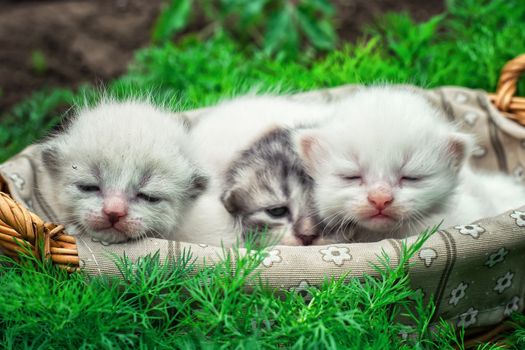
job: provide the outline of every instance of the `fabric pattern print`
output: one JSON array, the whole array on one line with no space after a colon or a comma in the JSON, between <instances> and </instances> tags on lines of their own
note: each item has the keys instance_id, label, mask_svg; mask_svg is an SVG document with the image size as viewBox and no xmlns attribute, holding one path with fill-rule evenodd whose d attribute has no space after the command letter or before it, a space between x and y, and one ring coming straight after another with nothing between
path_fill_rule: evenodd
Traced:
<instances>
[{"instance_id":1,"label":"fabric pattern print","mask_svg":"<svg viewBox=\"0 0 525 350\"><path fill-rule=\"evenodd\" d=\"M274 249L266 253L266 255L262 262L262 263L264 266L269 268L270 267L275 263L279 263L283 260L282 259L280 255L280 251L278 249Z\"/></svg>"},{"instance_id":2,"label":"fabric pattern print","mask_svg":"<svg viewBox=\"0 0 525 350\"><path fill-rule=\"evenodd\" d=\"M520 165L519 165L515 167L512 172L513 176L518 180L523 180L524 176L524 168Z\"/></svg>"},{"instance_id":3,"label":"fabric pattern print","mask_svg":"<svg viewBox=\"0 0 525 350\"><path fill-rule=\"evenodd\" d=\"M467 328L475 324L477 321L478 310L473 308L474 307L470 307L467 311L459 315L459 319L456 326L460 327Z\"/></svg>"},{"instance_id":4,"label":"fabric pattern print","mask_svg":"<svg viewBox=\"0 0 525 350\"><path fill-rule=\"evenodd\" d=\"M460 284L455 288L451 291L450 295L449 304L452 305L456 306L460 300L464 298L466 294L466 291L468 287L468 283L460 282Z\"/></svg>"},{"instance_id":5,"label":"fabric pattern print","mask_svg":"<svg viewBox=\"0 0 525 350\"><path fill-rule=\"evenodd\" d=\"M25 184L25 180L17 173L13 173L9 175L9 177L12 181L15 186L21 191L24 189Z\"/></svg>"},{"instance_id":6,"label":"fabric pattern print","mask_svg":"<svg viewBox=\"0 0 525 350\"><path fill-rule=\"evenodd\" d=\"M518 296L514 296L505 306L504 315L508 317L509 316L515 311L516 311L519 309L519 305L520 299Z\"/></svg>"},{"instance_id":7,"label":"fabric pattern print","mask_svg":"<svg viewBox=\"0 0 525 350\"><path fill-rule=\"evenodd\" d=\"M479 117L479 115L478 114L473 112L468 112L464 117L465 122L469 125L472 126L474 125Z\"/></svg>"},{"instance_id":8,"label":"fabric pattern print","mask_svg":"<svg viewBox=\"0 0 525 350\"><path fill-rule=\"evenodd\" d=\"M502 247L497 251L491 254L486 261L485 264L486 265L490 268L494 267L495 265L504 261L509 251Z\"/></svg>"},{"instance_id":9,"label":"fabric pattern print","mask_svg":"<svg viewBox=\"0 0 525 350\"><path fill-rule=\"evenodd\" d=\"M455 229L459 231L459 233L465 235L469 235L476 239L479 238L480 235L485 232L484 228L477 224L472 224L468 225L459 225L454 227Z\"/></svg>"},{"instance_id":10,"label":"fabric pattern print","mask_svg":"<svg viewBox=\"0 0 525 350\"><path fill-rule=\"evenodd\" d=\"M515 210L510 216L511 218L515 219L516 226L525 227L525 212Z\"/></svg>"},{"instance_id":11,"label":"fabric pattern print","mask_svg":"<svg viewBox=\"0 0 525 350\"><path fill-rule=\"evenodd\" d=\"M503 276L499 278L498 279L494 288L494 290L501 294L507 289L511 287L513 278L515 274L509 271Z\"/></svg>"},{"instance_id":12,"label":"fabric pattern print","mask_svg":"<svg viewBox=\"0 0 525 350\"><path fill-rule=\"evenodd\" d=\"M346 260L351 260L351 256L349 253L349 249L345 247L328 246L330 247L323 249L319 251L322 255L322 259L326 262L332 262L338 266L342 266Z\"/></svg>"},{"instance_id":13,"label":"fabric pattern print","mask_svg":"<svg viewBox=\"0 0 525 350\"><path fill-rule=\"evenodd\" d=\"M288 291L297 293L307 300L311 300L313 296L310 291L311 287L308 281L307 280L303 280L295 287L290 287Z\"/></svg>"},{"instance_id":14,"label":"fabric pattern print","mask_svg":"<svg viewBox=\"0 0 525 350\"><path fill-rule=\"evenodd\" d=\"M112 245L112 243L104 241L101 240L94 237L91 237L91 241L94 242L98 243L104 246L108 246ZM69 234L75 234L75 230L73 228L69 228Z\"/></svg>"},{"instance_id":15,"label":"fabric pattern print","mask_svg":"<svg viewBox=\"0 0 525 350\"><path fill-rule=\"evenodd\" d=\"M454 98L456 102L461 103L465 103L468 99L467 95L463 93L457 93Z\"/></svg>"},{"instance_id":16,"label":"fabric pattern print","mask_svg":"<svg viewBox=\"0 0 525 350\"><path fill-rule=\"evenodd\" d=\"M403 341L406 341L407 340L409 336L408 332L404 331L399 331L398 335L400 336Z\"/></svg>"},{"instance_id":17,"label":"fabric pattern print","mask_svg":"<svg viewBox=\"0 0 525 350\"><path fill-rule=\"evenodd\" d=\"M487 148L483 146L476 146L472 152L472 155L477 158L479 158L484 157L487 153Z\"/></svg>"},{"instance_id":18,"label":"fabric pattern print","mask_svg":"<svg viewBox=\"0 0 525 350\"><path fill-rule=\"evenodd\" d=\"M419 255L418 255L421 260L423 260L426 267L430 267L432 264L433 260L435 260L438 256L437 252L434 249L430 248L425 248L420 250Z\"/></svg>"}]
</instances>

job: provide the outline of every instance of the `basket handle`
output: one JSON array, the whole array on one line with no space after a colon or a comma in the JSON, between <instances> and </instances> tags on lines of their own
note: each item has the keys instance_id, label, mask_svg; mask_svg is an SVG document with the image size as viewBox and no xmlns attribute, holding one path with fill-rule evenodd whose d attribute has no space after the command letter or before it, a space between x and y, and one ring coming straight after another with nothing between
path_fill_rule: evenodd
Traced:
<instances>
[{"instance_id":1,"label":"basket handle","mask_svg":"<svg viewBox=\"0 0 525 350\"><path fill-rule=\"evenodd\" d=\"M522 54L506 63L501 72L496 91L496 93L490 95L490 99L498 109L504 113L507 117L516 121L525 126L525 98L515 96L520 75L525 72L525 54Z\"/></svg>"},{"instance_id":2,"label":"basket handle","mask_svg":"<svg viewBox=\"0 0 525 350\"><path fill-rule=\"evenodd\" d=\"M7 193L0 192L0 254L4 254L16 259L23 253L33 252L35 256L42 260L48 258L57 265L71 272L75 271L79 267L80 261L75 238L65 233L64 226L47 223L11 198ZM43 252L40 251L43 244Z\"/></svg>"}]
</instances>

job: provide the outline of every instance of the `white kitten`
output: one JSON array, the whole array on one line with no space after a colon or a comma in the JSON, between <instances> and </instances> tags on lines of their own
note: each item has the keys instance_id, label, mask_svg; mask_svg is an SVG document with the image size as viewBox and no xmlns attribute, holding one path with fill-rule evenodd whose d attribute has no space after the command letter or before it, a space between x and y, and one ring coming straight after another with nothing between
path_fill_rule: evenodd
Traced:
<instances>
[{"instance_id":1,"label":"white kitten","mask_svg":"<svg viewBox=\"0 0 525 350\"><path fill-rule=\"evenodd\" d=\"M222 189L217 182L218 179L211 177L209 183L205 190L188 209L184 215L184 219L177 231L177 240L192 243L207 244L219 247L223 246L228 248L234 246L237 242L241 242L241 236L238 232L233 218L226 210L223 204L219 199L222 193Z\"/></svg>"},{"instance_id":2,"label":"white kitten","mask_svg":"<svg viewBox=\"0 0 525 350\"><path fill-rule=\"evenodd\" d=\"M187 143L187 131L183 121L147 103L131 101L122 103L106 101L94 108L81 110L73 119L64 132L56 135L41 145L43 162L54 184L52 193L46 194L57 208L60 222L65 224L70 233L86 232L94 238L107 243L115 243L146 236L158 236L172 239L186 209L193 200L205 187L206 180L188 159L185 147Z\"/></svg>"},{"instance_id":3,"label":"white kitten","mask_svg":"<svg viewBox=\"0 0 525 350\"><path fill-rule=\"evenodd\" d=\"M299 124L311 124L324 119L331 114L329 105L316 102L298 102L279 96L261 95L263 96L245 96L221 103L201 117L192 128L191 133L192 148L197 162L209 172L222 175L226 173L230 165L241 152L249 147L266 133L271 130L281 127L294 127Z\"/></svg>"},{"instance_id":4,"label":"white kitten","mask_svg":"<svg viewBox=\"0 0 525 350\"><path fill-rule=\"evenodd\" d=\"M422 96L408 89L380 87L363 90L336 104L333 118L319 129L299 132L296 140L309 171L316 181L315 198L321 217L329 227L356 241L374 241L389 237L399 238L420 233L422 229L437 224L444 219L442 227L467 223L480 218L495 215L506 210L525 204L525 188L505 175L486 175L472 172L466 163L473 145L473 137L456 130L454 126L446 122L442 111L431 104Z\"/></svg>"},{"instance_id":5,"label":"white kitten","mask_svg":"<svg viewBox=\"0 0 525 350\"><path fill-rule=\"evenodd\" d=\"M212 223L217 223L220 232L229 243L244 237L250 232L268 229L269 241L293 245L312 244L315 236L313 229L314 223L309 212L311 179L304 172L286 129L304 123L314 123L330 115L330 108L325 104L293 101L284 97L274 96L250 96L235 99L218 105L199 120L191 131L193 151L199 166L214 177L211 181L215 183L203 197L199 199L195 207L211 208L206 214L192 209L187 218L188 222L194 222L193 229L195 239L213 236L209 231Z\"/></svg>"}]
</instances>

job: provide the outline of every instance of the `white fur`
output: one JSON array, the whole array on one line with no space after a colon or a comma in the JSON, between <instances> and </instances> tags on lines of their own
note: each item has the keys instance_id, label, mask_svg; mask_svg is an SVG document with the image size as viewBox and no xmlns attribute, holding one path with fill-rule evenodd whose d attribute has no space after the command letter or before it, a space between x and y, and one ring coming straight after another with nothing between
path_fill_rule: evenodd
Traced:
<instances>
[{"instance_id":1,"label":"white fur","mask_svg":"<svg viewBox=\"0 0 525 350\"><path fill-rule=\"evenodd\" d=\"M176 239L184 242L209 244L213 246L233 247L240 238L235 229L235 224L232 216L228 213L219 199L221 195L221 189L216 182L212 178L209 185L203 194L197 198L192 206L186 211L182 225L177 229Z\"/></svg>"},{"instance_id":2,"label":"white fur","mask_svg":"<svg viewBox=\"0 0 525 350\"><path fill-rule=\"evenodd\" d=\"M41 146L48 159L44 159L54 184L53 193L46 194L57 208L60 222L65 223L71 233L86 232L96 239L109 243L114 243L151 234L171 239L190 200L188 196L196 171L187 156L187 133L182 121L148 103L135 101L121 102L104 101L94 108L80 110L65 131L54 136ZM125 202L129 204L129 212L118 231L115 227L107 228L107 221L102 211L105 202L112 192L118 192ZM100 190L89 192L82 191L79 185L99 186ZM138 194L143 194L162 199L157 203L150 203Z\"/></svg>"},{"instance_id":3,"label":"white fur","mask_svg":"<svg viewBox=\"0 0 525 350\"><path fill-rule=\"evenodd\" d=\"M300 124L307 124L314 123L327 117L331 113L328 105L315 102L310 103L293 101L281 96L264 96L246 96L221 103L201 118L191 131L192 141L192 147L198 164L209 172L224 174L228 166L239 153L248 147L266 132L277 127L294 127Z\"/></svg>"},{"instance_id":4,"label":"white fur","mask_svg":"<svg viewBox=\"0 0 525 350\"><path fill-rule=\"evenodd\" d=\"M428 223L443 221L442 227L448 227L460 224L467 224L484 217L490 217L521 206L525 205L525 189L523 185L513 178L507 175L496 173L478 171L474 172L470 167L466 166L460 175L461 181L457 191L457 194L449 209L444 215L435 215L427 220Z\"/></svg>"},{"instance_id":5,"label":"white fur","mask_svg":"<svg viewBox=\"0 0 525 350\"><path fill-rule=\"evenodd\" d=\"M320 214L324 221L356 241L374 241L389 237L399 238L419 233L424 228L437 224L444 219L443 227L467 223L480 218L495 215L506 210L525 204L525 188L504 175L487 175L471 171L466 164L473 142L472 136L458 132L455 127L447 122L443 112L429 103L426 99L407 89L378 87L363 90L336 104L333 118L321 128L297 133L297 142L309 170L316 182L315 198ZM392 193L393 201L384 211L390 218L371 218L376 211L367 198L377 188L386 189ZM409 181L406 177L417 179Z\"/></svg>"},{"instance_id":6,"label":"white fur","mask_svg":"<svg viewBox=\"0 0 525 350\"><path fill-rule=\"evenodd\" d=\"M318 102L296 102L281 96L267 96L245 96L221 103L201 117L191 132L191 142L194 156L199 167L203 169L212 176L215 184L210 187L202 197L198 199L195 205L186 215L184 226L179 235L186 241L216 244L220 242L227 246L241 239L241 234L232 217L224 208L220 198L224 190L223 185L223 178L230 165L241 153L267 132L278 127L292 127L302 124L316 123L331 114L329 106ZM280 243L298 245L300 241L289 232L279 232Z\"/></svg>"}]
</instances>

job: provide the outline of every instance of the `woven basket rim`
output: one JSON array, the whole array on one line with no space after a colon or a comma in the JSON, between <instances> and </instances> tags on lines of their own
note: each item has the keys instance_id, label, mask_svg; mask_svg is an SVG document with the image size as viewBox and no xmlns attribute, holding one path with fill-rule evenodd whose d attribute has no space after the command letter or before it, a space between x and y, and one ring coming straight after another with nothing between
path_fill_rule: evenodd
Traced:
<instances>
[{"instance_id":1,"label":"woven basket rim","mask_svg":"<svg viewBox=\"0 0 525 350\"><path fill-rule=\"evenodd\" d=\"M522 125L525 125L525 97L516 97L517 87L520 77L525 71L525 53L524 53L508 61L504 66L500 74L496 91L494 94L489 94L489 97L492 103L508 118L517 122Z\"/></svg>"}]
</instances>

